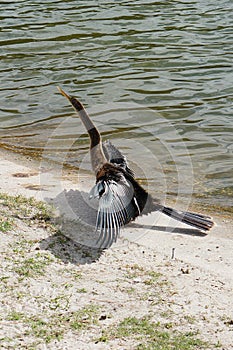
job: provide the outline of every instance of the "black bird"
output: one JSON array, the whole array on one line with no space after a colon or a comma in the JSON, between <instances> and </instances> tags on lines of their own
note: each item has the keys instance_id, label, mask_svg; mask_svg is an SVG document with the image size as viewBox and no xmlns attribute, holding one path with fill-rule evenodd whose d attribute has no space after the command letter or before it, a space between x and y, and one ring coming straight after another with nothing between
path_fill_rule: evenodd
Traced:
<instances>
[{"instance_id":1,"label":"black bird","mask_svg":"<svg viewBox=\"0 0 233 350\"><path fill-rule=\"evenodd\" d=\"M100 232L97 244L101 247L109 247L117 239L121 227L134 220L137 216L155 211L159 211L177 220L194 227L199 230L204 231L210 230L214 224L211 217L196 213L179 211L162 205L158 200L153 198L136 180L132 171L128 166L125 156L109 141L102 142L101 135L91 120L83 105L74 97L69 96L59 86L58 89L61 94L67 98L77 112L89 135L90 139L90 151L92 167L96 176L96 183L90 193L90 198L98 198L99 202L98 212L96 222L96 230Z\"/></svg>"}]
</instances>

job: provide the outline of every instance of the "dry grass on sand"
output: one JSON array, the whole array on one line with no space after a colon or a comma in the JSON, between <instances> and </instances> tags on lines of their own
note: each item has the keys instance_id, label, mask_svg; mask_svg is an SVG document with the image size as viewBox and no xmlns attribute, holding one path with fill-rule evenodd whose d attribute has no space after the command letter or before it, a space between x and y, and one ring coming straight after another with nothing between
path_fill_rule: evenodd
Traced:
<instances>
[{"instance_id":1,"label":"dry grass on sand","mask_svg":"<svg viewBox=\"0 0 233 350\"><path fill-rule=\"evenodd\" d=\"M0 270L0 335L1 349L142 349L181 350L204 349L233 349L232 284L232 280L227 280L218 275L177 259L172 259L159 251L120 239L116 245L105 251L86 249L64 236L51 221L52 213L50 206L32 199L27 199L21 196L0 195L0 229L1 239Z\"/></svg>"}]
</instances>

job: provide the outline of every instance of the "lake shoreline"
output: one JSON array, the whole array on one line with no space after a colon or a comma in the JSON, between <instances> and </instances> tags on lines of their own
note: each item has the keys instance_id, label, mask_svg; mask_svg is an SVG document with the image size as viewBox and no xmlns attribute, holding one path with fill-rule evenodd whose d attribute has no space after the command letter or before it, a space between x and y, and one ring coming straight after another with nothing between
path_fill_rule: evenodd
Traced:
<instances>
[{"instance_id":1,"label":"lake shoreline","mask_svg":"<svg viewBox=\"0 0 233 350\"><path fill-rule=\"evenodd\" d=\"M122 231L121 236L117 243L103 253L97 260L88 262L81 259L77 266L81 266L86 275L83 280L86 289L90 288L90 292L83 296L84 303L94 299L91 279L95 276L104 281L96 287L101 306L110 312L116 312L116 321L120 320L121 315L112 309L117 302L112 294L111 283L118 289L123 287L119 281L111 282L113 272L124 270L124 264L132 266L137 272L132 282L133 289L144 280L140 269L161 273L166 281L170 281L175 291L173 296L164 296L165 300L171 304L172 312L193 320L190 324L182 319L181 324L177 324L175 328L180 331L198 331L200 337L206 341L222 344L221 349L230 349L233 343L232 320L232 292L233 288L232 261L233 242L232 235L232 220L223 216L216 216L216 226L206 235L202 235L182 224L173 222L164 216L153 213L151 215L140 217L136 222L129 225ZM7 151L0 151L0 171L2 179L0 191L14 196L21 195L48 202L64 191L73 193L74 188L87 192L93 181L89 176L78 178L72 171L63 173L60 169L45 167L45 164ZM70 340L66 337L60 342L55 342L49 349L61 348L66 345L71 346L73 341L77 349L87 349L76 339ZM96 343L91 340L90 336L96 333L96 329L89 336L85 334L83 338L84 344L91 344L94 349L108 349L108 345L103 343ZM138 317L144 316L147 306L151 313L156 314L156 309L144 301L137 312ZM122 296L122 306L125 298L127 300L124 311L126 316L133 311L129 307L128 292ZM40 229L29 229L30 239L40 238ZM69 249L73 251L72 243L75 239L76 230L70 237ZM123 344L115 341L109 342L119 350ZM47 237L48 233L42 231L41 240L52 240ZM40 245L40 251L47 251L48 247ZM66 224L70 227L67 223L74 222L67 217ZM56 256L55 251L51 248L50 253ZM47 283L41 278L40 284ZM68 267L72 269L72 261ZM63 211L62 218L67 214ZM170 322L174 322L173 315ZM20 219L17 225L21 226ZM126 343L124 348L128 349ZM13 234L12 239L16 239ZM20 239L20 231L18 235Z\"/></svg>"}]
</instances>

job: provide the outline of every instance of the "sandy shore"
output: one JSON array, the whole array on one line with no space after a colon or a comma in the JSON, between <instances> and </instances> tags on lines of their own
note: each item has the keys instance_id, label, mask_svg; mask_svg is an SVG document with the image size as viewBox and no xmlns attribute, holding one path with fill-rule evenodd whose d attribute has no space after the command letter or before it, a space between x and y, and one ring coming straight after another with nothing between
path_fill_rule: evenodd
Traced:
<instances>
[{"instance_id":1,"label":"sandy shore","mask_svg":"<svg viewBox=\"0 0 233 350\"><path fill-rule=\"evenodd\" d=\"M66 290L63 287L64 299L68 292L72 289L72 295L69 300L69 309L77 308L81 299L82 306L91 301L102 307L101 326L97 325L78 336L70 331L64 334L61 340L53 340L50 342L38 340L37 343L25 336L25 339L17 340L17 333L22 338L20 326L23 330L24 324L14 320L14 328L9 321L0 319L0 339L3 339L3 349L17 348L17 349L29 348L29 344L33 344L35 349L136 349L137 341L112 338L105 342L95 341L104 327L108 327L112 322L118 322L128 315L142 317L149 313L154 321L162 322L161 313L170 313L166 320L172 323L176 331L197 333L202 340L209 342L208 349L233 349L233 221L229 218L217 216L215 218L216 225L207 236L156 213L140 218L122 231L121 237L109 250L102 252L98 258L83 257L70 242L81 243L93 247L93 229L95 208L87 209L87 194L95 180L83 175L81 177L71 171L64 173L56 164L53 167L3 150L0 152L1 191L11 195L23 195L52 203L57 209L58 223L62 231L70 240L66 248L72 258L65 258L57 250L49 247L52 240L49 233L41 228L24 229L24 238L33 240L34 235L37 235L37 245L41 251L49 251L57 260L46 278L41 277L39 282L27 281L28 289L30 292L34 288L42 294L47 285L49 294L53 294L51 282L64 285L66 281L74 286L75 282L70 279L71 269L78 270L82 275L78 288L86 292L78 295L71 287ZM160 302L152 303L157 286L145 284L145 274L142 271L153 271L161 275L163 279L158 283L163 291L163 282L168 281L172 286L169 291L164 287L164 296L160 298ZM16 235L6 237L2 241L2 250L9 248L9 242L15 242ZM58 275L59 263L65 265L68 272L62 276ZM124 279L125 273L136 272L130 281ZM19 301L20 306L23 303L30 309L32 300ZM148 293L148 298L140 297L143 290ZM189 349L203 349L206 347L200 345ZM7 343L7 336L15 340ZM6 306L4 302L0 311L4 311ZM17 231L17 237L20 238L20 233Z\"/></svg>"}]
</instances>

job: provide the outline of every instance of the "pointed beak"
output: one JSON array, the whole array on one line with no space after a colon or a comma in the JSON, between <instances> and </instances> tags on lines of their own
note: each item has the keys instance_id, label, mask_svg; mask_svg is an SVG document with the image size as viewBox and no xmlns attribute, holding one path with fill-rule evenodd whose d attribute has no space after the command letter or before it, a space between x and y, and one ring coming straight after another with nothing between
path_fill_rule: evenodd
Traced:
<instances>
[{"instance_id":1,"label":"pointed beak","mask_svg":"<svg viewBox=\"0 0 233 350\"><path fill-rule=\"evenodd\" d=\"M84 107L83 106L76 98L69 95L63 90L58 86L57 87L58 91L65 97L67 98L70 103L71 103L74 108L78 113L82 110L84 110Z\"/></svg>"},{"instance_id":2,"label":"pointed beak","mask_svg":"<svg viewBox=\"0 0 233 350\"><path fill-rule=\"evenodd\" d=\"M64 90L62 90L58 85L57 87L58 91L65 97L70 101L71 101L71 97L66 93L65 94Z\"/></svg>"}]
</instances>

